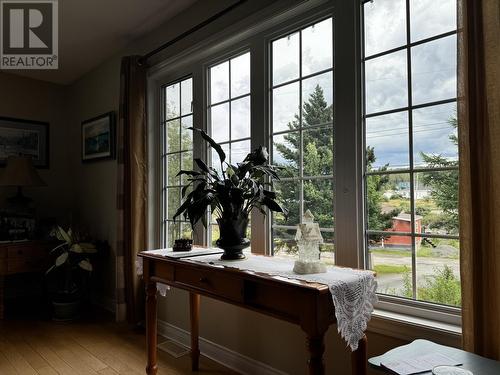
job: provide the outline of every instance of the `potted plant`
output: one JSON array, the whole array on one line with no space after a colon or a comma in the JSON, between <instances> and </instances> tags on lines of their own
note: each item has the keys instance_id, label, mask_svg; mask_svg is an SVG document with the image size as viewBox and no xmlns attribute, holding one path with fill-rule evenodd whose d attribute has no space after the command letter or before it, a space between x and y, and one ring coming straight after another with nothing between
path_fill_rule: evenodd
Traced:
<instances>
[{"instance_id":1,"label":"potted plant","mask_svg":"<svg viewBox=\"0 0 500 375\"><path fill-rule=\"evenodd\" d=\"M203 139L217 152L220 162L220 172L213 168L208 166L200 159L193 159L200 171L181 170L176 176L187 175L189 183L181 190L183 201L174 216L174 220L181 214L190 221L192 229L200 219L206 229L207 223L207 208L210 207L211 211L216 217L220 232L220 237L215 244L225 252L220 259L227 260L244 259L242 250L250 245L250 240L246 238L246 234L251 210L255 208L266 215L265 206L272 211L280 212L287 216L287 210L276 201L276 193L272 189L272 180L279 180L278 172L279 168L268 163L268 153L265 147L260 147L248 154L242 162L235 165L226 162L226 156L221 146L201 129L189 128L194 131L198 131ZM191 186L193 191L187 193Z\"/></svg>"},{"instance_id":2,"label":"potted plant","mask_svg":"<svg viewBox=\"0 0 500 375\"><path fill-rule=\"evenodd\" d=\"M70 228L66 231L58 225L51 234L62 242L50 251L54 258L54 263L46 272L47 276L51 276L54 283L54 291L52 296L53 316L55 320L64 321L73 320L79 316L82 302L85 294L89 276L93 268L89 258L90 254L96 253L97 249L95 245L89 242L84 242L79 234Z\"/></svg>"}]
</instances>

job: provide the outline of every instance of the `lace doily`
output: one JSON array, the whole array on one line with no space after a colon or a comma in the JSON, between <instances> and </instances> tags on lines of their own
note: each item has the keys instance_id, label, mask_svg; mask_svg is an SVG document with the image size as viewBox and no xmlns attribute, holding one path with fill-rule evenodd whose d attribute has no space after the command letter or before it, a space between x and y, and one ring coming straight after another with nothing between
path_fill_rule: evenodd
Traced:
<instances>
[{"instance_id":1,"label":"lace doily","mask_svg":"<svg viewBox=\"0 0 500 375\"><path fill-rule=\"evenodd\" d=\"M293 260L285 258L258 256L246 253L247 258L240 261L220 261L220 255L213 255L185 258L185 261L206 263L277 276L293 279L324 284L328 285L332 296L337 322L337 329L341 336L347 343L353 351L357 349L359 340L363 337L373 310L373 305L377 300L376 290L377 284L373 272L339 267L327 267L327 273L300 275L293 272ZM167 286L158 284L160 294L165 295Z\"/></svg>"}]
</instances>

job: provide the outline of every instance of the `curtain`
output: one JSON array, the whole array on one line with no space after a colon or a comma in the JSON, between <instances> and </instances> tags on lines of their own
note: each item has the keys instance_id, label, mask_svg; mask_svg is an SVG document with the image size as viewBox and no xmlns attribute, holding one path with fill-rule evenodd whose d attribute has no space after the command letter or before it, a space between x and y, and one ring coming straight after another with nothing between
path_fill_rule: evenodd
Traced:
<instances>
[{"instance_id":1,"label":"curtain","mask_svg":"<svg viewBox=\"0 0 500 375\"><path fill-rule=\"evenodd\" d=\"M117 138L117 160L118 166L117 197L118 223L116 273L117 296L116 315L117 322L126 320L132 324L138 323L144 316L144 290L141 280L136 276L135 263L138 252L145 250L147 246L147 152L146 129L146 67L138 63L139 56L127 56L122 59L120 81L120 102Z\"/></svg>"},{"instance_id":2,"label":"curtain","mask_svg":"<svg viewBox=\"0 0 500 375\"><path fill-rule=\"evenodd\" d=\"M460 0L459 5L459 99L458 103L460 158L460 204L462 305L463 349L500 361L500 53L499 49L500 37L500 0Z\"/></svg>"}]
</instances>

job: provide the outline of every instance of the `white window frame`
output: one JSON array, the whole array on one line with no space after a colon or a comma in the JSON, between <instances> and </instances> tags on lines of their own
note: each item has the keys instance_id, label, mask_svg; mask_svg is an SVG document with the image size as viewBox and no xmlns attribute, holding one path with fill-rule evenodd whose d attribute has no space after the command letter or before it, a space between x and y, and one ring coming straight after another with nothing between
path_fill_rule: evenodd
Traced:
<instances>
[{"instance_id":1,"label":"white window frame","mask_svg":"<svg viewBox=\"0 0 500 375\"><path fill-rule=\"evenodd\" d=\"M161 218L159 207L160 188L159 153L160 87L168 83L189 75L193 76L193 123L208 131L207 106L207 67L248 50L251 52L251 125L251 150L261 145L271 146L270 127L270 41L333 15L334 39L333 85L334 89L334 136L335 140L334 163L335 194L334 203L335 231L335 260L337 265L358 268L365 268L364 208L363 181L364 160L362 114L361 13L362 0L351 1L339 0L311 0L283 10L283 2L277 2L213 35L174 56L162 60L151 67L148 73L148 122L149 186L149 228L148 239L150 248L158 247L160 241L158 224ZM404 314L459 324L460 316L442 306L398 299L381 298L381 302L375 307ZM258 212L252 214L252 252L267 254L271 253L270 214L265 218ZM193 158L209 159L207 147L196 134L193 140ZM195 243L206 245L210 239L200 223L193 233Z\"/></svg>"},{"instance_id":2,"label":"white window frame","mask_svg":"<svg viewBox=\"0 0 500 375\"><path fill-rule=\"evenodd\" d=\"M364 46L364 37L363 14L364 4L372 0L361 0L359 17L360 23L360 39L362 85L361 99L365 97L364 84L364 62L397 51L405 51L407 60L408 105L404 107L367 114L363 102L362 119L363 144L361 148L363 164L362 168L363 182L369 176L378 175L401 174L409 174L410 178L411 228L411 233L401 233L401 235L410 237L412 242L412 282L413 294L415 299L417 285L416 274L416 247L415 238L424 236L415 234L414 218L415 214L414 174L429 171L437 171L458 170L458 167L434 168L414 167L413 161L414 155L413 149L412 118L412 111L416 109L425 108L443 104L456 103L458 98L432 101L417 105L412 104L412 93L411 74L412 70L411 53L411 48L420 45L453 35L457 35L457 30L443 33L412 42L410 38L410 25L409 0L405 0L406 34L406 44L365 57ZM364 163L365 159L364 153L366 148L365 139L365 119L391 113L408 113L409 128L409 168L384 171L365 172L366 167ZM426 319L431 319L455 325L461 325L461 311L459 307L443 305L414 299L409 299L380 293L378 306L385 310L407 315L411 315ZM387 232L369 230L366 220L367 213L366 208L363 214L365 221L363 225L364 237L365 261L364 268L370 268L368 253L369 252L368 239L369 234L382 234ZM458 235L442 235L426 234L425 237L432 238L459 239ZM366 206L366 191L363 191L363 205Z\"/></svg>"}]
</instances>

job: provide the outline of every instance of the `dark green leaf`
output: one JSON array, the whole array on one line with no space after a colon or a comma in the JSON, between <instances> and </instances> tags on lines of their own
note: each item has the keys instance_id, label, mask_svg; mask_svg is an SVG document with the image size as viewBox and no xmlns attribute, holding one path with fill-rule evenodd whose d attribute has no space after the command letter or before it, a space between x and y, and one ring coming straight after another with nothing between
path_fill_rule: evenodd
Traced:
<instances>
[{"instance_id":1,"label":"dark green leaf","mask_svg":"<svg viewBox=\"0 0 500 375\"><path fill-rule=\"evenodd\" d=\"M195 128L193 127L189 127L188 129L199 132L203 139L209 143L211 147L215 149L218 154L221 163L225 162L226 156L221 146L212 139L204 130Z\"/></svg>"},{"instance_id":2,"label":"dark green leaf","mask_svg":"<svg viewBox=\"0 0 500 375\"><path fill-rule=\"evenodd\" d=\"M202 175L198 172L195 171L181 170L177 173L176 177L183 175L196 176Z\"/></svg>"},{"instance_id":3,"label":"dark green leaf","mask_svg":"<svg viewBox=\"0 0 500 375\"><path fill-rule=\"evenodd\" d=\"M197 158L193 160L195 161L195 162L202 171L206 173L210 173L210 171L208 167L201 159Z\"/></svg>"}]
</instances>

